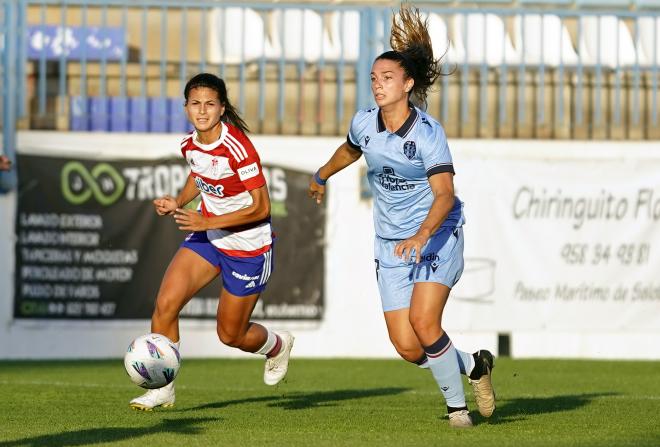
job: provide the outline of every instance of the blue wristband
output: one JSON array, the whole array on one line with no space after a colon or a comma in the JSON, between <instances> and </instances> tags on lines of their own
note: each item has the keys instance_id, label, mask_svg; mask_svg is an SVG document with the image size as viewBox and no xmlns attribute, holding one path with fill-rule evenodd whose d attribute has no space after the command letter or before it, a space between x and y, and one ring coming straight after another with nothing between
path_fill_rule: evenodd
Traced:
<instances>
[{"instance_id":1,"label":"blue wristband","mask_svg":"<svg viewBox=\"0 0 660 447\"><path fill-rule=\"evenodd\" d=\"M314 174L314 178L315 182L321 186L325 186L327 182L327 179L325 180L321 178L318 171Z\"/></svg>"}]
</instances>

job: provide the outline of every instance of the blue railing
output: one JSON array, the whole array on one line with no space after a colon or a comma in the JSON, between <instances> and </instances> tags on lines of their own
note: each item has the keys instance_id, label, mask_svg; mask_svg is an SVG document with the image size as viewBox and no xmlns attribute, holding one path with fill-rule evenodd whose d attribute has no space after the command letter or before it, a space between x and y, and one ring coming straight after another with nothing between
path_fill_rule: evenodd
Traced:
<instances>
[{"instance_id":1,"label":"blue railing","mask_svg":"<svg viewBox=\"0 0 660 447\"><path fill-rule=\"evenodd\" d=\"M517 72L517 121L524 122L529 111L536 116L536 124L544 124L547 119L544 114L546 81L551 72L556 73L559 86L555 99L556 120L563 121L566 109L563 93L565 85L575 76L574 125L584 125L584 85L587 75L594 77L595 91L591 123L603 126L602 100L606 74L614 74L614 102L612 123L619 125L622 120L623 75L631 75L632 105L631 121L633 125L640 125L639 115L642 75L647 75L651 86L651 125L658 125L658 73L660 54L660 15L654 11L640 11L634 12L613 10L583 11L517 9L500 9L429 8L430 16L439 16L436 21L449 16L454 23L454 39L449 48L449 57L456 46L462 46L453 61L463 74L473 71L479 72L480 94L480 122L487 120L488 100L486 93L489 70L496 70L499 76L498 115L500 122L506 122L510 115L507 106L507 77ZM535 110L527 110L526 72L531 69L539 77ZM461 119L466 122L469 114L468 77L464 75L461 79ZM470 32L475 31L475 24L485 29L481 35L483 42L475 46L470 45ZM517 38L513 46L504 22L511 21ZM566 26L568 22L572 22L576 37L574 46ZM445 102L440 114L444 120L449 119ZM557 53L544 54L550 45ZM627 22L633 27L630 34ZM492 56L491 47L497 55Z\"/></svg>"},{"instance_id":2,"label":"blue railing","mask_svg":"<svg viewBox=\"0 0 660 447\"><path fill-rule=\"evenodd\" d=\"M16 139L15 133L17 116L25 114L24 106L25 76L23 67L24 53L24 47L21 40L12 38L21 34L24 30L25 18L24 14L25 9L20 7L18 1L0 0L0 36L1 40L0 57L2 64L0 68L1 73L0 77L1 83L0 88L2 95L2 147L0 154L5 154L14 164L16 159L15 155ZM8 172L0 172L0 193L8 191L15 188L17 179L15 169Z\"/></svg>"},{"instance_id":3,"label":"blue railing","mask_svg":"<svg viewBox=\"0 0 660 447\"><path fill-rule=\"evenodd\" d=\"M16 82L23 86L27 75L33 75L34 95L27 99L24 88L16 88L18 113L24 117L26 104L30 104L29 116L50 127L75 130L183 132L187 127L181 106L181 93L186 80L198 71L212 71L227 79L231 97L255 131L271 133L343 134L354 110L372 105L368 73L373 59L388 47L392 7L306 3L302 4L149 0L25 0L3 1L16 15L15 55L18 60ZM430 95L429 110L444 122L452 136L598 138L618 137L611 130L625 127L619 138L638 128L637 138L659 138L658 123L659 10L660 0L578 0L569 3L559 0L540 8L521 0L522 7L493 7L483 0L480 9L467 6L468 2L424 2L436 51L448 49L444 70L455 74L439 79L439 94ZM578 9L563 8L564 3L575 5Z\"/></svg>"},{"instance_id":4,"label":"blue railing","mask_svg":"<svg viewBox=\"0 0 660 447\"><path fill-rule=\"evenodd\" d=\"M355 68L357 53L352 61L345 60L343 51L337 51L337 45L343 45L341 38L332 49L322 43L326 35L326 20L321 20L321 14L341 14L347 10L359 16L361 9L330 6L311 6L303 10L293 5L250 4L250 8L245 8L243 3L219 3L207 1L188 1L183 8L180 3L164 1L74 1L58 2L46 1L28 2L37 20L31 20L31 26L44 26L46 22L46 10L55 6L61 8L57 28L74 33L83 33L89 22L90 9L95 9L102 28L109 23L109 14L119 12L119 19L114 18L114 26L125 31L137 31L129 22L129 16L139 21L138 60L131 62L139 64L139 91L127 95L127 51L121 52L121 57L111 63L119 66L119 104L127 102L138 114L127 114L126 119L134 124L136 115L143 118L139 121L148 122L150 98L155 93L147 88L148 70L157 65L159 87L156 96L163 98L162 105L174 103L166 100L174 95L168 85L174 76L168 69L174 63L178 65L178 89L175 96L179 99L185 82L193 73L210 69L225 77L232 71L238 82L237 106L243 111L246 107L246 75L257 63L259 98L257 116L259 122L269 121L266 110L266 75L269 68L277 68L277 121L280 128L287 119L285 115L285 97L287 69L296 68L300 97L304 95L307 67L312 63L319 69L319 77L313 81L321 89L325 81L323 74L325 67L336 67L337 73L338 97L344 96L345 70ZM75 59L64 50L58 56L57 113L63 116L72 105L81 118L88 114L90 92L87 88L90 55L81 50ZM38 114L42 116L47 113L46 97L54 92L46 92L48 49L42 46L41 53L35 56L38 61ZM311 47L306 38L299 39L299 49L292 48L289 35L285 30L292 17L298 20L297 24L318 36L321 52L307 51ZM100 67L98 78L99 91L94 95L95 104L107 103L107 56L102 52L96 62ZM167 44L171 25L178 29L177 41L190 42L188 35L190 26L198 26L197 39L192 45L182 45L176 55ZM255 20L262 21L267 14L272 37L263 35L263 23L261 45L255 54L251 27L255 25ZM67 73L71 65L80 65L80 87L77 92L68 88ZM243 30L238 51L229 42L227 31L218 29ZM347 118L343 101L335 101L335 119L341 122ZM148 51L154 35L159 35L159 54ZM178 131L186 124L181 113L171 129ZM300 99L296 110L297 120L302 121L304 102ZM71 23L71 11L75 7L78 17L77 23ZM213 18L219 16L215 33L211 29ZM319 27L308 23L310 18L318 20ZM194 45L199 46L198 54L190 54ZM318 110L317 123L321 120L322 112ZM153 18L155 11L158 19L148 22L148 18ZM169 15L177 15L175 24ZM162 118L166 119L169 113L164 112Z\"/></svg>"}]
</instances>

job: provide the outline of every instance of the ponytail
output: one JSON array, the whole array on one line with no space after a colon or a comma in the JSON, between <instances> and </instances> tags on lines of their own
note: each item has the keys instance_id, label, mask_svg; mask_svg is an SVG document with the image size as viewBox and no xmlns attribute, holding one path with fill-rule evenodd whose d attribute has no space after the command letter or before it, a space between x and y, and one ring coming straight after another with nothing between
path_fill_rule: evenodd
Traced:
<instances>
[{"instance_id":1,"label":"ponytail","mask_svg":"<svg viewBox=\"0 0 660 447\"><path fill-rule=\"evenodd\" d=\"M407 3L402 3L397 20L397 15L393 15L390 42L393 51L388 51L380 55L377 59L384 59L393 60L399 63L408 77L414 79L414 85L409 95L414 104L425 107L428 91L442 73L441 68L441 58L434 59L431 40L428 30L428 20L422 18L419 9Z\"/></svg>"},{"instance_id":2,"label":"ponytail","mask_svg":"<svg viewBox=\"0 0 660 447\"><path fill-rule=\"evenodd\" d=\"M238 113L232 104L231 105L228 99L224 100L225 111L221 118L223 122L227 122L240 129L244 133L248 133L249 129L247 125L243 119Z\"/></svg>"}]
</instances>

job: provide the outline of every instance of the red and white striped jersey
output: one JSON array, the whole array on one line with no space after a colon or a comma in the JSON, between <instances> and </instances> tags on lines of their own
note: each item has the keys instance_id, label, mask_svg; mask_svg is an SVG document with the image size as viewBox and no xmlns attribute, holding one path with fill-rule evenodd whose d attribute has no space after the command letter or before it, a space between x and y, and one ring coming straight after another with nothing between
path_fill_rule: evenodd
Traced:
<instances>
[{"instance_id":1,"label":"red and white striped jersey","mask_svg":"<svg viewBox=\"0 0 660 447\"><path fill-rule=\"evenodd\" d=\"M266 185L259 157L252 143L242 131L228 123L222 123L221 135L218 140L210 144L203 144L198 141L196 132L187 135L181 143L181 152L191 168L191 174L201 195L201 213L206 216L223 215L249 206L253 203L249 191ZM231 256L246 257L257 256L267 251L272 243L272 231L269 218L265 221L258 222L238 228L207 230L208 239L221 251Z\"/></svg>"}]
</instances>

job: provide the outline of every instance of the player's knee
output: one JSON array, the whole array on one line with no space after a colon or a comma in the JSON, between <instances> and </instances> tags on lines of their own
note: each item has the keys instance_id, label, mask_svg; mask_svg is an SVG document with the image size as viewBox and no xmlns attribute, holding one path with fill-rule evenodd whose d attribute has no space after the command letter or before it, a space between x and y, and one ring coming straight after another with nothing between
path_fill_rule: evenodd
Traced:
<instances>
[{"instance_id":1,"label":"player's knee","mask_svg":"<svg viewBox=\"0 0 660 447\"><path fill-rule=\"evenodd\" d=\"M423 353L424 352L420 353L418 349L403 349L397 348L397 351L400 356L406 361L413 363L417 362L420 357Z\"/></svg>"},{"instance_id":2,"label":"player's knee","mask_svg":"<svg viewBox=\"0 0 660 447\"><path fill-rule=\"evenodd\" d=\"M415 362L423 353L423 351L419 345L411 346L409 344L401 343L397 340L390 337L390 340L398 354L405 360L409 362Z\"/></svg>"},{"instance_id":3,"label":"player's knee","mask_svg":"<svg viewBox=\"0 0 660 447\"><path fill-rule=\"evenodd\" d=\"M439 326L437 319L432 316L420 314L419 315L415 315L411 313L409 320L413 330L420 339L427 339L426 335L433 332L436 332Z\"/></svg>"}]
</instances>

